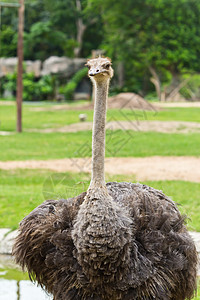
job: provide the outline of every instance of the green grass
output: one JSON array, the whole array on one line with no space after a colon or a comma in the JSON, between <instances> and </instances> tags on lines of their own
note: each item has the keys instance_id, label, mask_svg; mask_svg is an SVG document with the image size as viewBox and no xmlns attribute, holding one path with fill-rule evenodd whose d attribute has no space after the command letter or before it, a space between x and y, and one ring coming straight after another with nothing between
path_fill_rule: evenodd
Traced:
<instances>
[{"instance_id":1,"label":"green grass","mask_svg":"<svg viewBox=\"0 0 200 300\"><path fill-rule=\"evenodd\" d=\"M87 113L88 117L87 121L92 121L93 111L88 111L68 110L40 111L31 111L35 108L46 107L46 105L36 106L28 105L24 105L23 110L23 130L35 128L37 129L52 128L57 128L66 125L79 122L79 113ZM4 106L0 105L0 118L1 122L0 126L0 130L5 131L15 131L16 125L16 106ZM51 107L50 105L46 108Z\"/></svg>"},{"instance_id":2,"label":"green grass","mask_svg":"<svg viewBox=\"0 0 200 300\"><path fill-rule=\"evenodd\" d=\"M15 134L8 136L0 136L0 161L17 160L41 159L43 160L76 157L91 157L91 143L92 135L91 131L82 131L84 132L68 133L29 133ZM164 156L200 156L200 139L198 133L184 134L168 134L152 132L141 132L125 131L119 130L115 131L107 130L106 147L106 157L143 157L159 155Z\"/></svg>"},{"instance_id":3,"label":"green grass","mask_svg":"<svg viewBox=\"0 0 200 300\"><path fill-rule=\"evenodd\" d=\"M86 132L68 133L56 133L46 134L25 132L19 135L15 134L8 136L0 136L0 160L14 160L41 159L60 158L78 156L90 156L91 135L91 131ZM151 132L147 132L121 131L119 130L114 132L107 130L107 156L122 156L126 157L131 156L141 157L157 155L189 155L200 156L200 141L198 133L178 134L167 134ZM88 121L92 121L93 115L93 111L64 110L44 111L32 111L33 108L42 107L50 108L53 106L49 104L36 105L25 104L23 110L23 126L24 130L29 130L33 128L57 128L64 125L79 122L79 113L87 113L88 117ZM107 120L144 120L148 119L153 120L171 120L194 121L200 122L200 108L168 108L170 109L160 111L156 113L152 111L148 112L128 110L109 110ZM15 105L8 106L0 105L0 131L15 131L16 115L16 109Z\"/></svg>"},{"instance_id":4,"label":"green grass","mask_svg":"<svg viewBox=\"0 0 200 300\"><path fill-rule=\"evenodd\" d=\"M26 215L46 199L55 199L72 197L79 194L87 189L90 178L90 174L80 173L61 173L51 172L47 170L24 170L6 171L0 170L0 208L1 214L0 223L0 227L17 228L18 224L22 219ZM200 184L196 183L180 181L149 181L145 183L155 188L163 190L163 192L172 197L174 201L182 205L180 209L182 213L187 214L191 220L188 225L190 229L200 231L200 225L199 221L200 217L199 205L200 197ZM107 176L106 181L129 181L134 182L134 177L118 175L119 176Z\"/></svg>"},{"instance_id":5,"label":"green grass","mask_svg":"<svg viewBox=\"0 0 200 300\"><path fill-rule=\"evenodd\" d=\"M22 219L25 216L37 206L42 203L46 199L63 198L73 196L80 193L87 188L85 185L85 180L89 180L86 175L78 174L74 175L69 173L63 174L56 173L45 170L24 170L6 171L0 170L0 208L1 214L0 223L0 227L6 227L14 229L18 227L18 224ZM84 186L81 182L84 178Z\"/></svg>"},{"instance_id":6,"label":"green grass","mask_svg":"<svg viewBox=\"0 0 200 300\"><path fill-rule=\"evenodd\" d=\"M37 107L42 107L51 108L52 105L43 104L38 106L29 104L24 104L23 109L23 126L24 130L34 128L40 129L45 128L57 128L65 125L79 122L79 113L86 113L88 117L87 120L92 122L93 114L92 110L87 111L83 110L69 110L37 111L31 110ZM200 122L200 108L169 108L164 110L156 112L152 111L132 110L122 109L124 110L108 110L107 119L110 120L151 120L170 121L174 120L181 121L185 121ZM5 131L14 131L16 127L16 109L15 105L8 106L4 105L0 105L0 130Z\"/></svg>"},{"instance_id":7,"label":"green grass","mask_svg":"<svg viewBox=\"0 0 200 300\"><path fill-rule=\"evenodd\" d=\"M200 108L191 107L189 108L168 108L161 111L156 112L156 113L152 111L147 112L147 119L151 120L170 121L183 121L196 122L200 122L199 114L200 112Z\"/></svg>"},{"instance_id":8,"label":"green grass","mask_svg":"<svg viewBox=\"0 0 200 300\"><path fill-rule=\"evenodd\" d=\"M108 115L107 113L108 119L113 118L119 120L132 120L139 121L148 120L169 121L183 121L196 122L200 122L199 113L200 115L200 108L168 108L157 112L153 111L134 110L130 109L129 110L125 109L119 110L108 110Z\"/></svg>"},{"instance_id":9,"label":"green grass","mask_svg":"<svg viewBox=\"0 0 200 300\"><path fill-rule=\"evenodd\" d=\"M198 280L198 284L197 297L194 298L194 300L200 300L200 280Z\"/></svg>"}]
</instances>

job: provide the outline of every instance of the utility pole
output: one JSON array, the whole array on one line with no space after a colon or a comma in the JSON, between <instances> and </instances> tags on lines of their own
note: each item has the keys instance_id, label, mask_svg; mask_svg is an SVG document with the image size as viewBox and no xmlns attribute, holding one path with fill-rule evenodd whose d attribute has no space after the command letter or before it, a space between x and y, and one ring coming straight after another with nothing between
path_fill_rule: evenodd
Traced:
<instances>
[{"instance_id":1,"label":"utility pole","mask_svg":"<svg viewBox=\"0 0 200 300\"><path fill-rule=\"evenodd\" d=\"M17 108L17 121L16 128L17 132L22 132L22 104L23 84L23 41L24 21L24 8L25 10L24 4L24 0L19 0L19 4L20 4L18 11L18 37L18 43L17 54L18 58L17 77L17 96L16 100Z\"/></svg>"},{"instance_id":2,"label":"utility pole","mask_svg":"<svg viewBox=\"0 0 200 300\"><path fill-rule=\"evenodd\" d=\"M18 7L18 41L17 54L18 58L17 77L17 97L16 101L17 109L17 121L16 128L17 132L22 132L22 103L23 83L23 40L24 20L24 11L25 7L24 4L24 0L19 0L19 3L3 2L0 1L0 9L3 5L3 7Z\"/></svg>"}]
</instances>

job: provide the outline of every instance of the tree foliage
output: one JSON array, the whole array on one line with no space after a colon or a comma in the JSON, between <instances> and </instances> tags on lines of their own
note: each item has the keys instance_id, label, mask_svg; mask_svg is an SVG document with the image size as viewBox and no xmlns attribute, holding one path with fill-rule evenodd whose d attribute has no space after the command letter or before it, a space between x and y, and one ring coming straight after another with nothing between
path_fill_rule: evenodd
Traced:
<instances>
[{"instance_id":1,"label":"tree foliage","mask_svg":"<svg viewBox=\"0 0 200 300\"><path fill-rule=\"evenodd\" d=\"M49 75L46 75L39 79L36 79L33 73L24 73L23 76L23 99L26 101L35 101L40 100L53 99L54 95L54 86L53 77ZM16 88L17 72L12 73L14 74L9 74L4 77L2 81L1 87L2 93L6 90L10 92L14 97L16 94Z\"/></svg>"},{"instance_id":2,"label":"tree foliage","mask_svg":"<svg viewBox=\"0 0 200 300\"><path fill-rule=\"evenodd\" d=\"M199 70L199 62L198 58L200 54L200 2L193 0L173 0L169 2L168 0L127 0L125 5L124 1L104 0L89 0L93 8L100 10L104 20L106 36L104 42L106 48L110 55L123 62L126 66L126 72L127 76L135 71L144 76L150 66L162 71L167 70L174 74L184 69Z\"/></svg>"},{"instance_id":3,"label":"tree foliage","mask_svg":"<svg viewBox=\"0 0 200 300\"><path fill-rule=\"evenodd\" d=\"M24 41L25 59L45 59L51 55L68 56L72 57L77 55L86 57L90 55L92 49L102 48L106 50L106 54L112 57L113 61L123 63L125 70L125 83L126 89L138 91L148 91L154 87L150 82L151 68L155 71L162 80L167 81L183 72L199 72L200 68L199 58L200 54L200 2L195 0L141 0L117 0L35 0L27 2L25 20L25 37ZM17 10L2 8L2 28L0 40L1 44L1 56L13 56L16 52Z\"/></svg>"},{"instance_id":4,"label":"tree foliage","mask_svg":"<svg viewBox=\"0 0 200 300\"><path fill-rule=\"evenodd\" d=\"M83 78L87 75L88 71L89 70L85 67L81 69L72 77L72 78L67 84L65 87L60 89L60 92L66 96L64 97L68 100L74 99L73 98L73 94L78 85Z\"/></svg>"},{"instance_id":5,"label":"tree foliage","mask_svg":"<svg viewBox=\"0 0 200 300\"><path fill-rule=\"evenodd\" d=\"M43 60L52 55L66 56L73 57L76 53L75 49L79 48L78 56L86 56L90 55L92 49L98 48L98 47L102 41L102 29L101 16L99 16L98 12L92 12L87 9L88 4L88 0L56 0L35 0L26 2L25 15L24 54L25 58L34 60L39 58ZM4 25L1 29L1 43L4 47L0 54L2 56L8 57L14 54L11 48L5 37L6 35L8 39L13 38L14 33L17 34L17 24L18 20L17 9L8 8L2 7L2 24ZM84 27L82 36L79 34ZM13 32L8 32L9 27ZM15 53L16 51L16 44L15 46Z\"/></svg>"},{"instance_id":6,"label":"tree foliage","mask_svg":"<svg viewBox=\"0 0 200 300\"><path fill-rule=\"evenodd\" d=\"M0 52L2 57L14 57L16 56L17 42L17 35L16 33L11 26L7 25L2 25L2 31L0 35Z\"/></svg>"}]
</instances>

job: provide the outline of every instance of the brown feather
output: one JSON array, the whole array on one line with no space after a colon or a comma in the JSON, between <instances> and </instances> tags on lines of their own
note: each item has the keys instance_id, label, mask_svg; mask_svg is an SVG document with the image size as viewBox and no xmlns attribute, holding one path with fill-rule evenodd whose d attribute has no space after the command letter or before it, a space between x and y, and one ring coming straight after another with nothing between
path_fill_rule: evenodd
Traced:
<instances>
[{"instance_id":1,"label":"brown feather","mask_svg":"<svg viewBox=\"0 0 200 300\"><path fill-rule=\"evenodd\" d=\"M107 184L107 188L113 200L102 212L97 203L93 202L94 207L93 211L86 211L87 207L85 199L86 192L77 197L59 201L49 200L40 205L21 222L18 235L13 248L13 254L17 262L21 265L23 269L27 269L32 280L37 280L41 286L54 295L55 300L120 300L142 299L146 300L157 299L171 299L175 300L192 299L196 286L196 277L197 255L195 246L184 225L186 217L182 216L174 202L166 196L162 192L141 184L111 182ZM82 228L79 224L84 224L85 232ZM80 245L82 252L76 250ZM83 218L87 216L87 221ZM102 223L102 227L97 225Z\"/></svg>"}]
</instances>

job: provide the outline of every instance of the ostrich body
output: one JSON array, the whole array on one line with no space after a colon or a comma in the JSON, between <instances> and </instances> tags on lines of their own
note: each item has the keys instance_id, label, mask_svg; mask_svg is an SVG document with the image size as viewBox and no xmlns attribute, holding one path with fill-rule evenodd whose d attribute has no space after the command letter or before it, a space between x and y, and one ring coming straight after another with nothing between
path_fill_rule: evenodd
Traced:
<instances>
[{"instance_id":1,"label":"ostrich body","mask_svg":"<svg viewBox=\"0 0 200 300\"><path fill-rule=\"evenodd\" d=\"M105 183L104 174L105 136L106 105L110 78L113 74L109 58L96 58L88 61L89 75L93 82L95 90L95 102L93 128L92 155L92 178L88 191L76 197L64 200L49 200L40 205L22 220L13 250L16 261L24 268L28 270L31 279L37 280L40 285L53 295L55 300L167 300L171 299L175 300L192 299L196 285L196 277L197 255L195 246L184 225L184 220L174 202L161 192L145 185L122 182Z\"/></svg>"}]
</instances>

